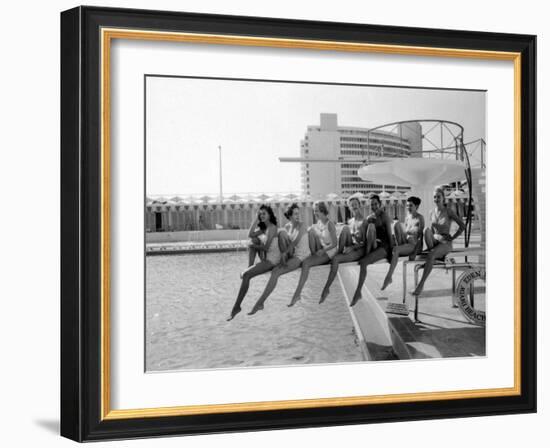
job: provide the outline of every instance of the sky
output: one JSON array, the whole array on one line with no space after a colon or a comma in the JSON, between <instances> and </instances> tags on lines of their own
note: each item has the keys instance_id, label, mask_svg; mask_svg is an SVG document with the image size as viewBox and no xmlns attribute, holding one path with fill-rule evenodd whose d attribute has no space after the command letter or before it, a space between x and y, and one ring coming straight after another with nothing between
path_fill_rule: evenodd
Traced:
<instances>
[{"instance_id":1,"label":"sky","mask_svg":"<svg viewBox=\"0 0 550 448\"><path fill-rule=\"evenodd\" d=\"M442 119L460 123L465 129L464 142L486 137L486 92L370 86L360 86L231 80L203 79L147 76L146 81L146 191L148 195L182 195L219 194L219 146L221 146L223 195L235 193L265 193L300 191L300 163L280 163L278 157L299 157L301 142L309 125L319 125L320 113L337 113L339 125L371 128L395 121L418 119Z\"/></svg>"}]
</instances>

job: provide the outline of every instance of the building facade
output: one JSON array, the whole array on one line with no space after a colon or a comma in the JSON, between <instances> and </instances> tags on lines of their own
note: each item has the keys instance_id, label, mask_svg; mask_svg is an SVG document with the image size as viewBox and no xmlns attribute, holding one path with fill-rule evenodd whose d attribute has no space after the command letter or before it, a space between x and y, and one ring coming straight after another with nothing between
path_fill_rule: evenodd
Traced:
<instances>
[{"instance_id":1,"label":"building facade","mask_svg":"<svg viewBox=\"0 0 550 448\"><path fill-rule=\"evenodd\" d=\"M358 177L357 172L367 159L374 161L391 157L421 157L422 145L422 126L418 123L408 123L396 126L393 132L373 130L366 128L338 126L337 114L331 113L321 113L319 126L308 126L305 136L301 142L300 153L301 158L313 160L301 162L301 188L304 195L314 198L323 198L330 194L346 197L356 192L367 194L372 192L377 193L384 191L408 191L408 186L390 185L380 185L367 182Z\"/></svg>"}]
</instances>

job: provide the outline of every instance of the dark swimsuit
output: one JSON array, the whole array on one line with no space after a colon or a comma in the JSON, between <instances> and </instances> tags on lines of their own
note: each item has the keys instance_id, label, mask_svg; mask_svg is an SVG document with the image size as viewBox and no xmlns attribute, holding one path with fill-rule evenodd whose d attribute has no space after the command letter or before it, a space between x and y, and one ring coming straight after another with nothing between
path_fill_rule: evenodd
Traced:
<instances>
[{"instance_id":1,"label":"dark swimsuit","mask_svg":"<svg viewBox=\"0 0 550 448\"><path fill-rule=\"evenodd\" d=\"M376 215L368 218L368 223L372 223L375 225L376 235L377 248L381 247L385 249L386 253L386 259L391 262L392 254L389 236L387 232L386 226L384 221L381 217L385 215L384 213L380 216Z\"/></svg>"}]
</instances>

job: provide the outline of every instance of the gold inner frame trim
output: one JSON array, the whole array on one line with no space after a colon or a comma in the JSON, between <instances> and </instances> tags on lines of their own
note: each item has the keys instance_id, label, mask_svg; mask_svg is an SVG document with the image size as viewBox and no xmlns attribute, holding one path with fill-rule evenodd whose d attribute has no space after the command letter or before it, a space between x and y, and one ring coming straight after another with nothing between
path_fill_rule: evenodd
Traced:
<instances>
[{"instance_id":1,"label":"gold inner frame trim","mask_svg":"<svg viewBox=\"0 0 550 448\"><path fill-rule=\"evenodd\" d=\"M101 263L101 407L101 420L193 415L270 410L299 409L390 403L419 402L425 401L512 396L521 394L521 246L521 57L521 53L448 48L408 46L315 40L269 38L191 33L164 32L129 29L101 28ZM110 358L110 167L110 61L111 43L112 39L120 39L177 42L220 45L228 45L333 51L376 53L432 57L446 57L514 61L514 187L515 191L514 254L515 289L514 294L514 387L505 388L361 396L253 402L114 410L110 408L111 395L110 382L111 375Z\"/></svg>"}]
</instances>

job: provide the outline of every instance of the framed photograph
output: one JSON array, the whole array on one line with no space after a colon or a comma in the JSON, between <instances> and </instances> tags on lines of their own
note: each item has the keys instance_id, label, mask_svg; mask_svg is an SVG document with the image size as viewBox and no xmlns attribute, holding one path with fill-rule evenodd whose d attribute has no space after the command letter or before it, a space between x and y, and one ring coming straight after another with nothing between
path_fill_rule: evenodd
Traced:
<instances>
[{"instance_id":1,"label":"framed photograph","mask_svg":"<svg viewBox=\"0 0 550 448\"><path fill-rule=\"evenodd\" d=\"M535 36L153 11L79 7L61 13L61 285L61 435L81 441L536 412L536 103Z\"/></svg>"}]
</instances>

